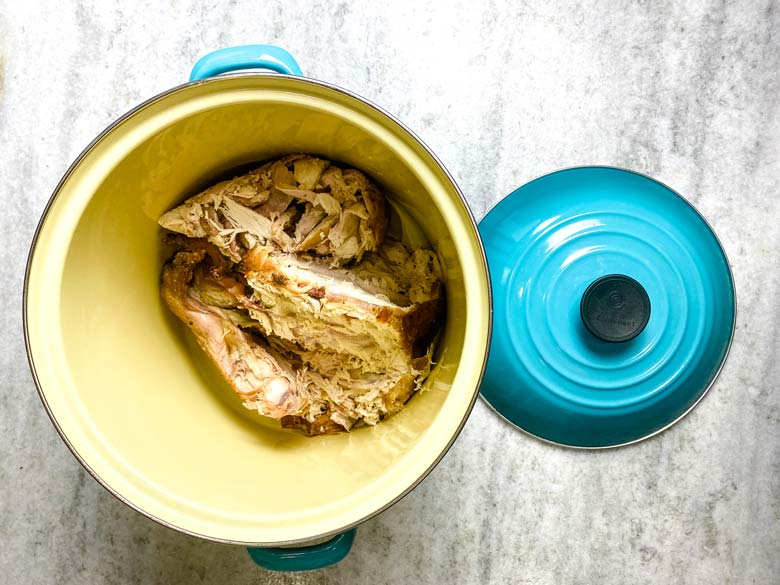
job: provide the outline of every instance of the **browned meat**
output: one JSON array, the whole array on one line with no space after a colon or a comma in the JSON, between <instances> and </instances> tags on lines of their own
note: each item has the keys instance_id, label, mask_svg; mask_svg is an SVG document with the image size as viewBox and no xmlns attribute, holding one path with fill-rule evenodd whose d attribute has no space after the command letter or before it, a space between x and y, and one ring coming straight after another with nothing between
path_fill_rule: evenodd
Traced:
<instances>
[{"instance_id":1,"label":"browned meat","mask_svg":"<svg viewBox=\"0 0 780 585\"><path fill-rule=\"evenodd\" d=\"M377 258L364 260L375 264L372 271L349 268L343 269L333 268L315 258L306 258L274 251L268 247L257 246L244 257L244 275L254 294L243 303L265 334L297 343L307 350L314 352L333 351L360 359L360 367L369 371L410 372L414 343L430 333L442 304L438 262L431 252L430 272L423 274L410 270L406 263L392 264ZM415 291L417 302L412 303L408 295L411 290Z\"/></svg>"},{"instance_id":2,"label":"browned meat","mask_svg":"<svg viewBox=\"0 0 780 585\"><path fill-rule=\"evenodd\" d=\"M316 416L311 422L302 416L296 416L290 415L282 417L280 422L282 427L296 429L303 431L306 435L311 436L330 434L335 434L346 430L341 425L333 421L327 413Z\"/></svg>"}]
</instances>

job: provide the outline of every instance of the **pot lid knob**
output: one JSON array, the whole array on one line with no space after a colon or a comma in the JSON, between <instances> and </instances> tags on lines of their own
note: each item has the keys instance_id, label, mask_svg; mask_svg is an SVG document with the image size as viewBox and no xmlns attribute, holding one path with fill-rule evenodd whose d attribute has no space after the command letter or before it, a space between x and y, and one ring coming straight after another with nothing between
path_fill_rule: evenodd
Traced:
<instances>
[{"instance_id":1,"label":"pot lid knob","mask_svg":"<svg viewBox=\"0 0 780 585\"><path fill-rule=\"evenodd\" d=\"M623 274L613 274L598 278L588 286L582 297L580 305L580 314L584 325L591 334L602 341L615 343L630 341L639 335L645 328L649 320L651 308L649 298L644 288L635 280Z\"/></svg>"}]
</instances>

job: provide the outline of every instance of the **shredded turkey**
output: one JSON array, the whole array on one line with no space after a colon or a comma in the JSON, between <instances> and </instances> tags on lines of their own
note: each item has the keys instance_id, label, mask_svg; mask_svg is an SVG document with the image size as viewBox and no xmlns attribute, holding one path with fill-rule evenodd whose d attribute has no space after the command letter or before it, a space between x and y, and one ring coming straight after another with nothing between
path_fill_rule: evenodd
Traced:
<instances>
[{"instance_id":1,"label":"shredded turkey","mask_svg":"<svg viewBox=\"0 0 780 585\"><path fill-rule=\"evenodd\" d=\"M194 238L206 238L232 260L238 263L255 245L269 245L286 252L307 252L327 257L332 264L339 265L361 260L365 253L377 250L384 241L387 222L386 202L378 189L360 170L343 169L325 160L302 154L294 154L266 164L247 174L216 184L164 214L158 221L163 228Z\"/></svg>"},{"instance_id":2,"label":"shredded turkey","mask_svg":"<svg viewBox=\"0 0 780 585\"><path fill-rule=\"evenodd\" d=\"M434 341L444 306L443 272L437 256L428 249L411 249L386 235L386 202L378 189L359 171L337 167L325 160L305 155L290 155L234 179L217 184L163 215L158 222L172 233L165 240L175 251L163 270L161 294L173 313L190 328L197 341L247 407L310 435L347 431L359 425L373 425L399 411L420 386L430 371Z\"/></svg>"},{"instance_id":3,"label":"shredded turkey","mask_svg":"<svg viewBox=\"0 0 780 585\"><path fill-rule=\"evenodd\" d=\"M201 348L206 352L236 392L244 401L266 416L277 418L304 410L310 401L299 372L295 371L286 359L271 349L269 345L260 343L231 320L229 313L215 304L208 304L200 294L206 278L212 281L206 286L212 291L219 290L219 303L230 303L232 293L227 281L201 274L200 278L195 278L195 272L206 258L205 249L190 251L186 250L178 252L163 270L162 283L162 296L174 314L189 326Z\"/></svg>"},{"instance_id":4,"label":"shredded turkey","mask_svg":"<svg viewBox=\"0 0 780 585\"><path fill-rule=\"evenodd\" d=\"M413 263L390 264L378 257L368 261L374 264L372 272L382 276L372 278L358 268L335 269L315 258L298 257L258 245L246 255L243 264L245 277L254 294L243 302L251 317L257 321L265 334L296 342L308 351L328 351L335 346L342 353L353 356L372 369L408 372L413 355L414 340L428 336L440 306L440 294L438 262L432 252L426 251L430 256L430 272L421 276L421 281L428 280L427 296L412 303L407 295L415 287ZM404 249L401 243L393 243L397 247Z\"/></svg>"}]
</instances>

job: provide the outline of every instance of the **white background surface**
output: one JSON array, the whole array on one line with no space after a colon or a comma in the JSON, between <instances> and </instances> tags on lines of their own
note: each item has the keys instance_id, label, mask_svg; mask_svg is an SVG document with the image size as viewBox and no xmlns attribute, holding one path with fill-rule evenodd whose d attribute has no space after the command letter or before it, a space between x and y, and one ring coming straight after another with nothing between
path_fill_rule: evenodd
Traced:
<instances>
[{"instance_id":1,"label":"white background surface","mask_svg":"<svg viewBox=\"0 0 780 585\"><path fill-rule=\"evenodd\" d=\"M421 2L342 3L289 1L131 2L0 0L0 375L0 582L13 583L456 583L601 584L780 583L780 335L780 117L780 6L766 2ZM39 404L25 360L21 326L21 291L25 258L37 219L61 174L90 140L113 120L139 102L185 80L193 63L204 53L224 46L260 42L280 44L295 55L307 75L350 88L400 117L435 150L461 185L478 217L499 198L526 181L560 167L596 163L630 167L659 178L694 202L717 230L733 265L740 307L735 345L720 379L700 407L672 430L637 446L607 452L578 452L550 447L510 429L480 402L454 448L424 483L400 503L362 527L351 555L340 566L308 574L279 575L254 567L243 549L203 542L158 526L120 504L87 475L65 448Z\"/></svg>"}]
</instances>

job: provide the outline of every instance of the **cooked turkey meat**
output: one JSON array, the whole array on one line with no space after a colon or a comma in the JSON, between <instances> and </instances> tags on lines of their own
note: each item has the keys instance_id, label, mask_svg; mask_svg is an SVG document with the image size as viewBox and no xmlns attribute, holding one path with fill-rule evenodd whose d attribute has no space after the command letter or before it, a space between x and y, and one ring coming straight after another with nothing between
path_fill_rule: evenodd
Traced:
<instances>
[{"instance_id":1,"label":"cooked turkey meat","mask_svg":"<svg viewBox=\"0 0 780 585\"><path fill-rule=\"evenodd\" d=\"M338 168L320 158L292 155L198 194L159 218L162 226L174 232L166 240L176 250L162 272L162 295L172 312L190 328L198 342L247 407L310 435L344 431L363 424L372 425L400 410L429 373L436 327L444 307L443 273L435 253L424 249L409 250L403 243L385 237L385 201L377 188L359 171Z\"/></svg>"},{"instance_id":2,"label":"cooked turkey meat","mask_svg":"<svg viewBox=\"0 0 780 585\"><path fill-rule=\"evenodd\" d=\"M327 257L332 264L344 264L361 260L365 253L377 250L384 241L387 223L386 202L376 186L361 172L354 169L343 169L325 160L296 153L266 164L244 175L218 183L164 214L159 220L161 227L194 238L206 238L235 262L239 262L245 253L257 245L269 245L286 252L308 252Z\"/></svg>"}]
</instances>

